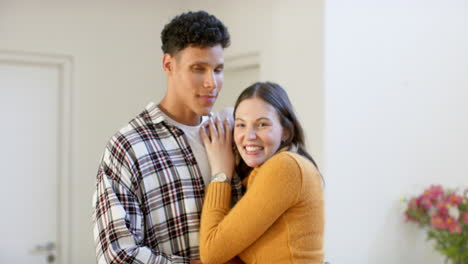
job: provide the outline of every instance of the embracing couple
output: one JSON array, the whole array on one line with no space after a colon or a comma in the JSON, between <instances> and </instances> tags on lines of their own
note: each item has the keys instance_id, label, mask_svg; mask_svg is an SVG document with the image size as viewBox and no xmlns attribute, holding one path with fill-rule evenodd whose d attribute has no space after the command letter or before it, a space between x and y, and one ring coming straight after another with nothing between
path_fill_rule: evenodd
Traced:
<instances>
[{"instance_id":1,"label":"embracing couple","mask_svg":"<svg viewBox=\"0 0 468 264\"><path fill-rule=\"evenodd\" d=\"M93 200L94 235L98 263L278 263L323 263L324 208L322 179L314 161L305 148L303 131L285 91L280 85L269 82L258 82L246 88L237 99L233 110L212 114L211 110L223 84L223 52L230 42L228 30L217 18L203 11L182 13L166 25L161 34L163 55L162 66L167 78L166 94L159 104L151 104L111 138L106 147L98 170L96 190Z\"/></svg>"}]
</instances>

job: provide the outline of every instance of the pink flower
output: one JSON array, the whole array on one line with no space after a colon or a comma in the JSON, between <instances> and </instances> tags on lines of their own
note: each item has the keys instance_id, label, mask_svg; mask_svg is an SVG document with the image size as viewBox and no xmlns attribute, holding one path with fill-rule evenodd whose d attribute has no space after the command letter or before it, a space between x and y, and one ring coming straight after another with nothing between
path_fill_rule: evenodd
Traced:
<instances>
[{"instance_id":1,"label":"pink flower","mask_svg":"<svg viewBox=\"0 0 468 264\"><path fill-rule=\"evenodd\" d=\"M453 193L448 196L448 202L453 205L458 206L462 201L462 197L456 194Z\"/></svg>"},{"instance_id":2,"label":"pink flower","mask_svg":"<svg viewBox=\"0 0 468 264\"><path fill-rule=\"evenodd\" d=\"M443 218L440 216L432 216L431 219L431 226L432 226L438 229L447 229L447 225Z\"/></svg>"},{"instance_id":3,"label":"pink flower","mask_svg":"<svg viewBox=\"0 0 468 264\"><path fill-rule=\"evenodd\" d=\"M439 201L437 204L437 209L439 214L443 215L447 215L448 213L448 203L445 201Z\"/></svg>"},{"instance_id":4,"label":"pink flower","mask_svg":"<svg viewBox=\"0 0 468 264\"><path fill-rule=\"evenodd\" d=\"M452 225L456 222L457 222L456 220L451 217L447 217L446 219L445 217L445 222L448 227L450 227Z\"/></svg>"},{"instance_id":5,"label":"pink flower","mask_svg":"<svg viewBox=\"0 0 468 264\"><path fill-rule=\"evenodd\" d=\"M461 227L459 224L454 226L449 227L450 232L454 234L461 234L462 232Z\"/></svg>"},{"instance_id":6,"label":"pink flower","mask_svg":"<svg viewBox=\"0 0 468 264\"><path fill-rule=\"evenodd\" d=\"M461 227L459 222L455 219L451 217L447 217L445 220L445 223L451 233L461 234Z\"/></svg>"},{"instance_id":7,"label":"pink flower","mask_svg":"<svg viewBox=\"0 0 468 264\"><path fill-rule=\"evenodd\" d=\"M427 195L430 199L435 200L436 200L440 197L444 195L444 191L441 185L431 185L430 188L425 190L424 195Z\"/></svg>"},{"instance_id":8,"label":"pink flower","mask_svg":"<svg viewBox=\"0 0 468 264\"><path fill-rule=\"evenodd\" d=\"M428 210L433 207L433 204L429 198L425 197L423 197L420 201L421 206L425 209Z\"/></svg>"}]
</instances>

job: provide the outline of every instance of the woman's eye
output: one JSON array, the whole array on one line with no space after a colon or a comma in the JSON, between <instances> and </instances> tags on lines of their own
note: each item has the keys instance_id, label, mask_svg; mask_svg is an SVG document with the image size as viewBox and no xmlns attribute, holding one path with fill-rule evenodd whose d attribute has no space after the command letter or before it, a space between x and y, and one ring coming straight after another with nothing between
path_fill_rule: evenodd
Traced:
<instances>
[{"instance_id":1,"label":"woman's eye","mask_svg":"<svg viewBox=\"0 0 468 264\"><path fill-rule=\"evenodd\" d=\"M243 127L246 125L242 124L235 124L235 127Z\"/></svg>"}]
</instances>

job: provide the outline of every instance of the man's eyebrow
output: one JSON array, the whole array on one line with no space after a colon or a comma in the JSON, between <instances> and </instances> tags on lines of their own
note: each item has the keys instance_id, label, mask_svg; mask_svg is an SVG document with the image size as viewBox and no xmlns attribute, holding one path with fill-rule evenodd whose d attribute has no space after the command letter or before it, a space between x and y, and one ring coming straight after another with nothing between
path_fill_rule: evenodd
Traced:
<instances>
[{"instance_id":1,"label":"man's eyebrow","mask_svg":"<svg viewBox=\"0 0 468 264\"><path fill-rule=\"evenodd\" d=\"M201 65L209 65L209 63L204 61L194 61L196 62L192 63L192 65L198 65L196 64Z\"/></svg>"},{"instance_id":2,"label":"man's eyebrow","mask_svg":"<svg viewBox=\"0 0 468 264\"><path fill-rule=\"evenodd\" d=\"M211 64L205 61L196 61L191 65L204 65L211 66ZM224 63L219 63L221 64L217 64L216 67L216 68L220 67L224 67Z\"/></svg>"}]
</instances>

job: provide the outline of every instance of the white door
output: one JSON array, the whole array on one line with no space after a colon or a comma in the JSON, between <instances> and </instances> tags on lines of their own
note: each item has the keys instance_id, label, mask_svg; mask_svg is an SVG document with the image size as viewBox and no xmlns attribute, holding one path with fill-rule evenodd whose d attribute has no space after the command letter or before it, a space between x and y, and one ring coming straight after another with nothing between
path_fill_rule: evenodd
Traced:
<instances>
[{"instance_id":1,"label":"white door","mask_svg":"<svg viewBox=\"0 0 468 264\"><path fill-rule=\"evenodd\" d=\"M1 179L0 204L0 225L1 229L0 246L0 263L30 264L49 263L56 263L50 255L55 255L55 249L59 240L58 227L58 185L60 142L59 111L60 107L59 102L60 71L58 67L51 66L4 62L0 61L0 120L1 124L0 137L0 175Z\"/></svg>"}]
</instances>

